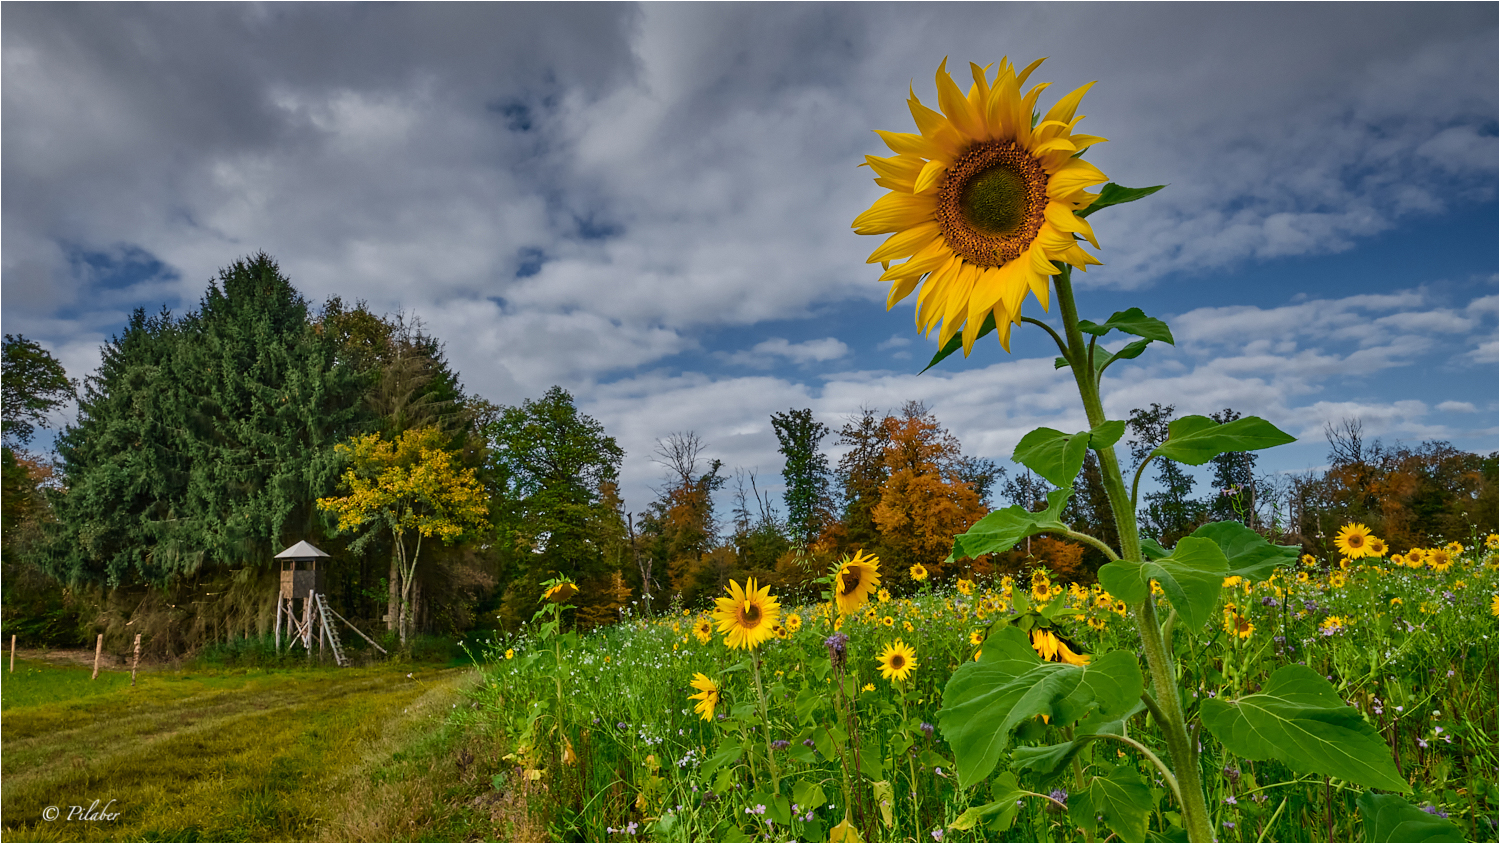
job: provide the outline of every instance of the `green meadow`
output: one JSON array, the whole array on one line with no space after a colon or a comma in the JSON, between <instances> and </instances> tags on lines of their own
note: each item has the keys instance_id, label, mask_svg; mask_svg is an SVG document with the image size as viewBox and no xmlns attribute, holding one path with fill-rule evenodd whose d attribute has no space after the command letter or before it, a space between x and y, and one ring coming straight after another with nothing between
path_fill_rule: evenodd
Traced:
<instances>
[{"instance_id":1,"label":"green meadow","mask_svg":"<svg viewBox=\"0 0 1500 844\"><path fill-rule=\"evenodd\" d=\"M141 671L133 688L127 672L105 671L92 681L90 669L21 659L0 685L3 702L3 827L6 840L67 841L118 840L172 841L401 840L460 837L486 823L468 805L478 782L473 761L485 749L466 747L464 736L446 724L473 672L466 669L394 665L366 668L260 668Z\"/></svg>"}]
</instances>

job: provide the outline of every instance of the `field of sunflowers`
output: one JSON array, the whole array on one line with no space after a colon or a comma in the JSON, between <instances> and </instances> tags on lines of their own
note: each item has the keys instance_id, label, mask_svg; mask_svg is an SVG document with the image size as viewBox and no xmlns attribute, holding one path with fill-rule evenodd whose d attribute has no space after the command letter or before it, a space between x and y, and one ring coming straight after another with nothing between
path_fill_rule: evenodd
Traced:
<instances>
[{"instance_id":1,"label":"field of sunflowers","mask_svg":"<svg viewBox=\"0 0 1500 844\"><path fill-rule=\"evenodd\" d=\"M1039 716L1020 724L999 775L961 789L939 711L955 669L982 656L985 647L1030 646L1040 660L1077 664L1137 640L1126 605L1096 585L1054 582L1047 571L938 584L916 569L917 592L895 596L880 585L875 559L857 554L822 579L822 599L793 603L752 582L732 583L713 608L678 608L654 618L633 618L583 635L570 631L564 603L549 604L525 635L481 644L485 668L471 708L456 717L506 747L506 769L496 779L554 840L1049 841L1105 840L1109 836L1070 806L1070 786L1096 774L1119 784L1119 798L1150 806L1143 825L1116 840L1184 840L1179 811L1152 761L1153 714L1137 706L1121 723L1119 741L1088 743L1062 761L1042 758L1072 734ZM1495 840L1497 827L1497 614L1496 535L1394 554L1359 525L1341 531L1334 560L1305 556L1260 582L1225 578L1213 626L1203 638L1180 635L1175 650L1183 707L1192 720L1203 701L1258 692L1277 668L1298 664L1322 675L1382 738L1412 791L1405 796L1433 822L1404 828L1422 840ZM1242 761L1193 728L1219 841L1367 840L1356 786L1270 761ZM554 602L571 590L548 583Z\"/></svg>"}]
</instances>

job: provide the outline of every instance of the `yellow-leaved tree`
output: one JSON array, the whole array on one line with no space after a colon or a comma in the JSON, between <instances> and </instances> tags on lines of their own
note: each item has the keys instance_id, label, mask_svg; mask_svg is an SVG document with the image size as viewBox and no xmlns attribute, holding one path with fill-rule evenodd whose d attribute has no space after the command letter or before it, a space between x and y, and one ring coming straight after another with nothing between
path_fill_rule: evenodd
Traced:
<instances>
[{"instance_id":1,"label":"yellow-leaved tree","mask_svg":"<svg viewBox=\"0 0 1500 844\"><path fill-rule=\"evenodd\" d=\"M407 641L411 589L424 537L436 537L446 544L488 527L486 494L473 469L461 468L458 452L444 448L444 435L434 427L409 429L394 440L384 440L379 433L354 437L334 448L350 463L342 478L348 495L318 499L318 507L337 515L339 533L370 528L350 546L356 551L384 529L390 531L399 567L401 601L397 628L403 648Z\"/></svg>"}]
</instances>

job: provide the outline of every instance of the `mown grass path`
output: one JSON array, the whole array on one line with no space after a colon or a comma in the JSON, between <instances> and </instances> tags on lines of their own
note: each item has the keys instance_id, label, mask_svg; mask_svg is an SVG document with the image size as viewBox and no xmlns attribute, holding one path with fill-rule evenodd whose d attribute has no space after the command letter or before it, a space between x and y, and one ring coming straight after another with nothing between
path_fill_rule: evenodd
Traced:
<instances>
[{"instance_id":1,"label":"mown grass path","mask_svg":"<svg viewBox=\"0 0 1500 844\"><path fill-rule=\"evenodd\" d=\"M0 676L3 795L0 814L6 840L221 840L234 841L346 839L359 831L391 827L349 815L378 814L384 809L352 798L414 743L423 744L434 732L474 673L465 669L399 668L143 672L132 689L127 675L107 673L90 682L88 669L17 662L16 673ZM106 808L115 818L88 820L68 816ZM46 820L54 806L60 817Z\"/></svg>"}]
</instances>

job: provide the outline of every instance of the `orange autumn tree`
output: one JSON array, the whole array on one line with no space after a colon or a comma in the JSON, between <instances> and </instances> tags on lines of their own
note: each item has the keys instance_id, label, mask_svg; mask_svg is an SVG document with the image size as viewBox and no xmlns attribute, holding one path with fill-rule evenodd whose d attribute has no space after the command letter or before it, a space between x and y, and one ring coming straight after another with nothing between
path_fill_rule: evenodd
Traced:
<instances>
[{"instance_id":1,"label":"orange autumn tree","mask_svg":"<svg viewBox=\"0 0 1500 844\"><path fill-rule=\"evenodd\" d=\"M883 421L889 437L884 453L886 477L881 487L880 499L872 514L889 558L883 560L884 575L901 574L918 562L932 572L941 574L947 565L943 562L952 549L952 536L962 533L988 512L974 488L959 475L962 457L959 440L943 428L921 402L907 402L899 417L887 416Z\"/></svg>"},{"instance_id":2,"label":"orange autumn tree","mask_svg":"<svg viewBox=\"0 0 1500 844\"><path fill-rule=\"evenodd\" d=\"M409 429L394 440L386 440L378 433L355 437L334 447L350 464L341 480L350 492L344 496L317 499L319 508L337 515L339 533L371 527L349 547L356 552L383 528L390 531L397 558L401 600L398 627L403 648L407 642L412 587L424 537L436 537L447 544L488 527L486 494L473 469L462 469L457 451L446 450L442 433L435 427Z\"/></svg>"}]
</instances>

